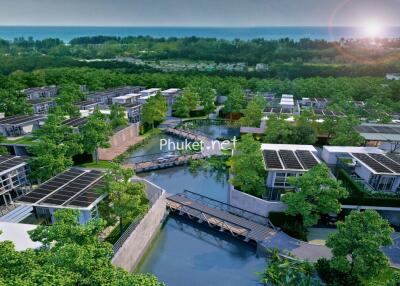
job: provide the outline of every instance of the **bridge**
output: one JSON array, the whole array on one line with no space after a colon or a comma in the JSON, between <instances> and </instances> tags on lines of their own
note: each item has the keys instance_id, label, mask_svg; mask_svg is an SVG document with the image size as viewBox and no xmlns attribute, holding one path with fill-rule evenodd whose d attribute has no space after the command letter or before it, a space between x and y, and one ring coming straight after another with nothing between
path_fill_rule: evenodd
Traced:
<instances>
[{"instance_id":1,"label":"bridge","mask_svg":"<svg viewBox=\"0 0 400 286\"><path fill-rule=\"evenodd\" d=\"M167 199L167 208L171 211L187 216L191 219L195 219L200 223L206 222L211 227L217 227L222 232L227 231L235 237L242 237L246 242L250 241L260 243L268 239L277 234L277 230L267 218L251 212L230 205L190 191L185 191L182 193L170 196Z\"/></svg>"},{"instance_id":2,"label":"bridge","mask_svg":"<svg viewBox=\"0 0 400 286\"><path fill-rule=\"evenodd\" d=\"M124 166L126 168L131 168L137 173L167 168L174 167L186 164L191 160L197 160L202 159L206 156L200 153L183 154L181 155L176 154L176 152L161 152L163 153L152 154L153 159L143 160L135 160L146 156L141 156L131 157L133 163L125 163ZM158 158L153 157L158 155Z\"/></svg>"}]
</instances>

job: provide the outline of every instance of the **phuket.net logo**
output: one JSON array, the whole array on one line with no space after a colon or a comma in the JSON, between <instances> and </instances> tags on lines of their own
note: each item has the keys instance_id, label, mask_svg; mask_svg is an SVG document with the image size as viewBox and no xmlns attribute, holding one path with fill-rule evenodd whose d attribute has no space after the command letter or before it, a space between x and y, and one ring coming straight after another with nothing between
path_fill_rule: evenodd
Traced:
<instances>
[{"instance_id":1,"label":"phuket.net logo","mask_svg":"<svg viewBox=\"0 0 400 286\"><path fill-rule=\"evenodd\" d=\"M206 151L204 150L211 151L216 151L231 150L236 148L237 139L235 135L231 140L222 140L224 141L216 140L212 140L202 141L204 140L197 141L193 141L186 139L183 141L176 141L169 139L171 138L166 139L164 138L160 139L160 151Z\"/></svg>"}]
</instances>

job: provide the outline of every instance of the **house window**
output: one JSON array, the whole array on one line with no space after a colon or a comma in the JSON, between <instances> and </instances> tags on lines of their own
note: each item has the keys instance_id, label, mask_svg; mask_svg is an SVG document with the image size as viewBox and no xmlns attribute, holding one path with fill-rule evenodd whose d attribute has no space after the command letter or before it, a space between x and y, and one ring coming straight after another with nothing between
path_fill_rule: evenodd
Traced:
<instances>
[{"instance_id":1,"label":"house window","mask_svg":"<svg viewBox=\"0 0 400 286\"><path fill-rule=\"evenodd\" d=\"M288 183L288 178L293 177L297 177L298 175L297 173L293 173L287 172L289 173L276 173L275 181L274 183L274 187L283 188L287 188L292 186Z\"/></svg>"}]
</instances>

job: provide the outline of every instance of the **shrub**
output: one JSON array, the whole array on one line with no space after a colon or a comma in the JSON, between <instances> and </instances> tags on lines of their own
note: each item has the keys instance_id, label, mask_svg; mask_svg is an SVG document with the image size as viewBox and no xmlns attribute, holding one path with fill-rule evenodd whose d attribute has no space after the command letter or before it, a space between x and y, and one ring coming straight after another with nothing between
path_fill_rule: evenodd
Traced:
<instances>
[{"instance_id":1,"label":"shrub","mask_svg":"<svg viewBox=\"0 0 400 286\"><path fill-rule=\"evenodd\" d=\"M354 285L352 286L360 285L360 281L350 273L346 272L342 272L335 269L331 268L330 263L330 261L324 258L322 258L318 260L318 261L315 265L315 267L317 271L319 276L323 281L329 285L342 286L343 286Z\"/></svg>"},{"instance_id":2,"label":"shrub","mask_svg":"<svg viewBox=\"0 0 400 286\"><path fill-rule=\"evenodd\" d=\"M270 212L269 214L269 218L272 224L280 228L287 234L295 238L305 241L307 241L307 235L308 233L307 229L303 226L303 222L301 216L292 216L288 215L283 212Z\"/></svg>"}]
</instances>

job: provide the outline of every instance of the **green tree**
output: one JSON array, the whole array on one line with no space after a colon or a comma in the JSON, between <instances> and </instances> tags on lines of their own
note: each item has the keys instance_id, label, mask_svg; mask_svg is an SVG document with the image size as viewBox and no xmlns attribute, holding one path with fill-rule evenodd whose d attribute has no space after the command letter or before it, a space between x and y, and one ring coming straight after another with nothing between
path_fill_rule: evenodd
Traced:
<instances>
[{"instance_id":1,"label":"green tree","mask_svg":"<svg viewBox=\"0 0 400 286\"><path fill-rule=\"evenodd\" d=\"M174 114L174 115L178 117L185 118L190 116L190 110L189 105L186 98L182 96L181 96L177 98L173 106Z\"/></svg>"},{"instance_id":2,"label":"green tree","mask_svg":"<svg viewBox=\"0 0 400 286\"><path fill-rule=\"evenodd\" d=\"M8 151L6 147L5 146L1 146L0 144L0 155L7 155L8 153ZM3 140L6 138L4 136L0 135L0 143L4 141Z\"/></svg>"},{"instance_id":3,"label":"green tree","mask_svg":"<svg viewBox=\"0 0 400 286\"><path fill-rule=\"evenodd\" d=\"M106 148L110 147L109 139L112 134L112 130L110 122L107 120L107 116L103 115L98 109L95 109L92 115L89 116L86 124L80 127L80 132L82 139L83 148L87 153L92 154L97 164L99 160L98 155L98 148Z\"/></svg>"},{"instance_id":4,"label":"green tree","mask_svg":"<svg viewBox=\"0 0 400 286\"><path fill-rule=\"evenodd\" d=\"M304 262L300 261L290 258L283 257L280 255L278 250L274 249L270 253L266 269L261 273L257 273L261 278L260 282L264 285L289 286L317 286L322 284L316 277L316 272L312 264L308 262Z\"/></svg>"},{"instance_id":5,"label":"green tree","mask_svg":"<svg viewBox=\"0 0 400 286\"><path fill-rule=\"evenodd\" d=\"M301 176L297 177L289 178L289 184L296 188L295 192L285 194L281 200L287 205L286 213L293 216L300 215L302 216L304 226L309 227L317 223L322 214L339 213L341 209L339 199L346 197L348 194L347 190L342 186L340 181L338 181L331 176L328 167L323 164L319 164Z\"/></svg>"},{"instance_id":6,"label":"green tree","mask_svg":"<svg viewBox=\"0 0 400 286\"><path fill-rule=\"evenodd\" d=\"M391 235L394 231L390 226L388 221L381 218L379 214L374 210L368 210L361 212L357 211L353 211L345 218L344 222L337 222L338 232L330 235L326 243L326 245L332 249L333 256L330 262L331 267L340 271L349 273L360 280L368 280L376 276L383 271L388 269L389 265L388 259L382 251L380 247L391 245L392 241Z\"/></svg>"},{"instance_id":7,"label":"green tree","mask_svg":"<svg viewBox=\"0 0 400 286\"><path fill-rule=\"evenodd\" d=\"M110 108L110 113L109 117L111 125L111 126L113 130L119 127L125 126L128 124L128 120L127 120L125 111L124 107L121 106L116 104L112 104Z\"/></svg>"},{"instance_id":8,"label":"green tree","mask_svg":"<svg viewBox=\"0 0 400 286\"><path fill-rule=\"evenodd\" d=\"M70 83L67 84L63 84L58 87L58 94L56 98L56 106L52 112L59 113L72 117L76 117L80 115L79 110L75 103L84 99L84 95L80 91L79 85Z\"/></svg>"},{"instance_id":9,"label":"green tree","mask_svg":"<svg viewBox=\"0 0 400 286\"><path fill-rule=\"evenodd\" d=\"M39 129L34 132L34 134L37 138L37 142L29 147L29 151L34 155L29 162L32 171L30 175L34 179L41 181L46 180L72 166L73 162L72 157L83 152L79 134L74 133L71 127L62 124L64 118L56 114L50 114L47 119L45 124Z\"/></svg>"},{"instance_id":10,"label":"green tree","mask_svg":"<svg viewBox=\"0 0 400 286\"><path fill-rule=\"evenodd\" d=\"M5 114L5 116L10 116L22 114L30 114L33 112L32 107L28 105L26 95L18 90L8 89L0 89L0 112Z\"/></svg>"},{"instance_id":11,"label":"green tree","mask_svg":"<svg viewBox=\"0 0 400 286\"><path fill-rule=\"evenodd\" d=\"M244 116L240 119L242 126L246 126L259 127L261 122L261 120L263 117L263 111L266 105L266 103L264 97L260 96L256 96L255 98L248 103L246 107L243 111Z\"/></svg>"},{"instance_id":12,"label":"green tree","mask_svg":"<svg viewBox=\"0 0 400 286\"><path fill-rule=\"evenodd\" d=\"M105 202L110 210L110 215L119 219L120 232L123 233L124 222L130 221L143 214L148 210L149 206L145 191L145 185L140 182L132 182L131 179L133 177L134 173L132 169L124 169L119 164L114 164L107 172L105 178L106 186L100 191L108 196Z\"/></svg>"},{"instance_id":13,"label":"green tree","mask_svg":"<svg viewBox=\"0 0 400 286\"><path fill-rule=\"evenodd\" d=\"M231 183L242 191L253 195L260 196L265 192L265 177L266 173L264 167L261 152L261 145L253 138L251 134L247 134L241 137L241 140L236 149L234 154L229 162L231 168L231 172L233 176Z\"/></svg>"},{"instance_id":14,"label":"green tree","mask_svg":"<svg viewBox=\"0 0 400 286\"><path fill-rule=\"evenodd\" d=\"M154 128L156 123L162 122L165 118L167 114L167 110L168 110L166 101L164 97L163 97L161 93L156 93L158 94L154 96L149 98L142 108L141 113L142 122L148 124L153 128Z\"/></svg>"},{"instance_id":15,"label":"green tree","mask_svg":"<svg viewBox=\"0 0 400 286\"><path fill-rule=\"evenodd\" d=\"M290 143L295 144L293 141L293 137L295 133L295 127L291 123L287 121L282 118L278 118L277 116L269 116L267 123L267 127L263 141L267 143L282 144L286 144Z\"/></svg>"},{"instance_id":16,"label":"green tree","mask_svg":"<svg viewBox=\"0 0 400 286\"><path fill-rule=\"evenodd\" d=\"M359 133L354 130L354 127L359 124L359 120L352 116L342 117L337 119L333 122L331 121L327 123L336 123L336 124L327 128L327 130L333 131L332 139L328 142L332 145L337 146L359 146L363 144L365 140L361 137Z\"/></svg>"},{"instance_id":17,"label":"green tree","mask_svg":"<svg viewBox=\"0 0 400 286\"><path fill-rule=\"evenodd\" d=\"M80 225L78 221L79 211L75 210L65 209L54 213L56 219L54 224L50 226L39 225L35 230L30 231L31 239L42 243L44 247L34 250L16 251L11 241L0 242L0 284L5 286L24 285L63 285L67 286L80 285L84 286L95 285L122 285L145 286L162 286L154 276L142 274L132 274L111 265L112 250L111 245L105 242L101 242L98 237L104 226L104 222L100 220L92 220L86 225Z\"/></svg>"},{"instance_id":18,"label":"green tree","mask_svg":"<svg viewBox=\"0 0 400 286\"><path fill-rule=\"evenodd\" d=\"M200 100L200 104L203 108L204 112L207 114L209 114L214 111L215 107L214 101L215 103L216 94L215 90L211 87L209 83L205 83L199 84L198 88L198 92Z\"/></svg>"},{"instance_id":19,"label":"green tree","mask_svg":"<svg viewBox=\"0 0 400 286\"><path fill-rule=\"evenodd\" d=\"M245 104L245 98L243 90L239 86L235 86L237 87L232 88L229 93L226 101L224 104L224 108L227 113L230 113L230 119L232 119L232 113L239 113L244 108Z\"/></svg>"}]
</instances>

